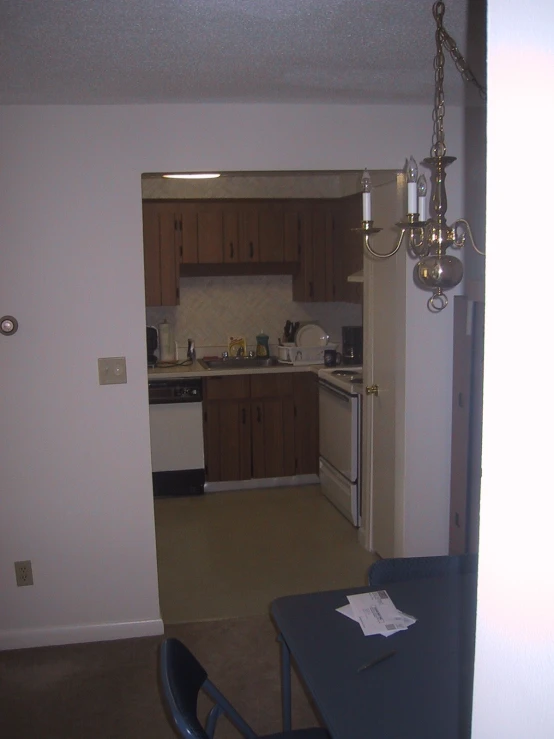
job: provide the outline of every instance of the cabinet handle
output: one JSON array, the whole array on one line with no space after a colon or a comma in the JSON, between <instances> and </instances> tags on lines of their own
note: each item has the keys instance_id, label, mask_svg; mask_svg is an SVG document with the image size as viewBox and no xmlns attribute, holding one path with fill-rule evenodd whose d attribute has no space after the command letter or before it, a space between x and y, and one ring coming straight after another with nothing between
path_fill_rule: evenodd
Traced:
<instances>
[{"instance_id":1,"label":"cabinet handle","mask_svg":"<svg viewBox=\"0 0 554 739\"><path fill-rule=\"evenodd\" d=\"M261 423L261 410L260 406L257 406L257 422L260 423Z\"/></svg>"},{"instance_id":2,"label":"cabinet handle","mask_svg":"<svg viewBox=\"0 0 554 739\"><path fill-rule=\"evenodd\" d=\"M230 258L233 259L234 257L234 247L233 242L230 242Z\"/></svg>"},{"instance_id":3,"label":"cabinet handle","mask_svg":"<svg viewBox=\"0 0 554 739\"><path fill-rule=\"evenodd\" d=\"M251 241L249 242L250 252L250 258L252 259L254 255L254 251L253 242Z\"/></svg>"}]
</instances>

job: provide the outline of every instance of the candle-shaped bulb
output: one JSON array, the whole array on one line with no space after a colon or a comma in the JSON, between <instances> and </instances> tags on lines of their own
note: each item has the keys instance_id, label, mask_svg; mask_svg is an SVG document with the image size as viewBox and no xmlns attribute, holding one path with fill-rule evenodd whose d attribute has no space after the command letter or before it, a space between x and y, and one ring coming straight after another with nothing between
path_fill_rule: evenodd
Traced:
<instances>
[{"instance_id":1,"label":"candle-shaped bulb","mask_svg":"<svg viewBox=\"0 0 554 739\"><path fill-rule=\"evenodd\" d=\"M416 162L413 156L411 156L407 164L407 181L410 183L416 183L418 178L418 167Z\"/></svg>"},{"instance_id":2,"label":"candle-shaped bulb","mask_svg":"<svg viewBox=\"0 0 554 739\"><path fill-rule=\"evenodd\" d=\"M419 221L423 221L427 220L427 205L426 201L427 189L427 182L425 177L422 173L419 177L417 181L418 205Z\"/></svg>"},{"instance_id":3,"label":"candle-shaped bulb","mask_svg":"<svg viewBox=\"0 0 554 739\"><path fill-rule=\"evenodd\" d=\"M363 173L361 181L362 187L362 195L363 217L362 215L364 221L371 221L371 180L370 175L368 170L366 168Z\"/></svg>"},{"instance_id":4,"label":"candle-shaped bulb","mask_svg":"<svg viewBox=\"0 0 554 739\"><path fill-rule=\"evenodd\" d=\"M417 186L418 170L417 163L412 155L406 165L407 185L407 198L408 202L407 206L408 214L413 214L417 213L417 201L418 195Z\"/></svg>"}]
</instances>

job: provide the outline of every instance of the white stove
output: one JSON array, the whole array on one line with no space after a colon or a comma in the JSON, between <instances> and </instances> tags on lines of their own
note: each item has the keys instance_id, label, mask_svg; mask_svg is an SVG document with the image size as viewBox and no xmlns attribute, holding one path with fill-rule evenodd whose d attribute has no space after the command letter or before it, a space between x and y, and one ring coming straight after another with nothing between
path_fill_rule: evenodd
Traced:
<instances>
[{"instance_id":1,"label":"white stove","mask_svg":"<svg viewBox=\"0 0 554 739\"><path fill-rule=\"evenodd\" d=\"M360 451L362 428L361 401L363 374L361 365L351 367L325 368L318 371L319 389L319 437L320 447L319 474L322 492L353 525L359 527L361 519L361 456Z\"/></svg>"},{"instance_id":2,"label":"white stove","mask_svg":"<svg viewBox=\"0 0 554 739\"><path fill-rule=\"evenodd\" d=\"M362 366L354 366L348 367L341 367L325 368L318 371L318 377L320 381L326 382L350 394L361 394L363 383L363 370Z\"/></svg>"}]
</instances>

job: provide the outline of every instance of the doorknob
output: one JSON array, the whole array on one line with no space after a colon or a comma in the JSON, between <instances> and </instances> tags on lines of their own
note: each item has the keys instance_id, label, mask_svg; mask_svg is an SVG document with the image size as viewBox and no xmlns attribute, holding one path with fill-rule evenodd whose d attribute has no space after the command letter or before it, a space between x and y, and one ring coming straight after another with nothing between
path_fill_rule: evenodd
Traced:
<instances>
[{"instance_id":1,"label":"doorknob","mask_svg":"<svg viewBox=\"0 0 554 739\"><path fill-rule=\"evenodd\" d=\"M379 386L375 384L370 386L366 386L366 393L367 395L371 395L378 396L379 392Z\"/></svg>"}]
</instances>

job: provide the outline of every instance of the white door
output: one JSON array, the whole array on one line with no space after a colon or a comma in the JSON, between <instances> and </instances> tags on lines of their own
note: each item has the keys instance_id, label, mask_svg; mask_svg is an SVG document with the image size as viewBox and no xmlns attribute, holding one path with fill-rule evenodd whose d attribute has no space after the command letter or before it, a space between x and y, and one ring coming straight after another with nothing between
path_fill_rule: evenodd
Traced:
<instances>
[{"instance_id":1,"label":"white door","mask_svg":"<svg viewBox=\"0 0 554 739\"><path fill-rule=\"evenodd\" d=\"M364 381L365 387L378 385L378 395L363 394L364 451L363 460L362 526L365 546L383 557L392 557L395 553L395 510L397 450L397 434L403 421L403 410L397 402L397 383L404 381L398 374L399 368L404 366L404 331L402 327L405 301L405 270L406 250L402 247L396 256L390 259L376 260L366 255L364 262ZM374 206L381 224L393 224L401 218L398 210L402 192L401 182L397 183L393 173L388 184L373 189ZM377 251L389 251L399 237L397 231L391 227L373 236L372 247Z\"/></svg>"}]
</instances>

